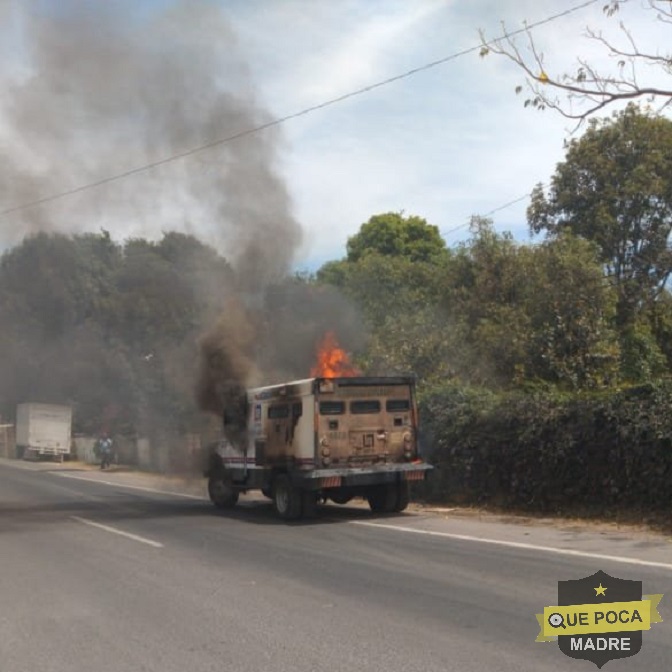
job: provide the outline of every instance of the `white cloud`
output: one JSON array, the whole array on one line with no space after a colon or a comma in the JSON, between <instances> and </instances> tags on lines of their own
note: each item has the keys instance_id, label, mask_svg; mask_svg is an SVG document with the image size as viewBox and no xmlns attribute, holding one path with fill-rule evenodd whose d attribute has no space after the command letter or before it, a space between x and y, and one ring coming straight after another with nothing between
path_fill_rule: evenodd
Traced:
<instances>
[{"instance_id":1,"label":"white cloud","mask_svg":"<svg viewBox=\"0 0 672 672\"><path fill-rule=\"evenodd\" d=\"M483 60L472 54L284 124L290 150L284 166L301 221L308 231L308 244L304 252L306 265L343 255L346 238L372 215L385 210L402 210L425 217L446 232L466 222L472 214L484 214L528 192L537 182L546 182L564 155L563 143L572 125L557 114L526 109L513 88L523 80L521 71L505 59L493 55ZM499 33L503 19L509 31L566 10L572 5L556 0L515 0L464 2L371 3L353 0L342 3L277 3L272 17L265 12L261 27L248 16L244 19L260 31L243 33L262 97L277 114L292 112L478 44L479 27L491 36ZM586 25L602 28L619 40L618 19L605 19L600 2L592 6L533 30L535 41L543 51L549 71L560 74L575 66L577 55L589 56L603 68L609 66L599 45L584 38ZM651 17L643 14L639 3L626 4L620 16L649 44L665 45L659 25L653 30ZM525 201L494 215L495 222L525 237ZM256 58L268 48L275 56L272 69L255 68ZM467 226L447 238L451 244L469 235ZM526 49L524 36L518 43Z\"/></svg>"},{"instance_id":2,"label":"white cloud","mask_svg":"<svg viewBox=\"0 0 672 672\"><path fill-rule=\"evenodd\" d=\"M391 210L420 215L447 232L466 223L472 214L484 214L528 192L537 182L546 182L564 155L563 144L571 124L553 112L539 113L523 107L523 99L513 91L523 80L521 72L506 59L469 54L281 125L284 139L281 168L307 236L298 265L308 267L343 254L347 237L374 213ZM567 0L339 0L258 0L234 1L215 0L234 27L238 51L244 57L261 101L273 117L283 117L479 44L478 30L483 28L490 37L499 33L503 19L509 31L571 8ZM574 67L578 54L593 58L601 69L612 67L599 44L583 38L586 25L602 28L610 38L623 40L617 24L620 18L633 28L634 36L651 51L668 49L670 25L661 25L634 0L624 4L620 17L605 19L600 2L534 30L534 39L545 55L548 72L556 75ZM495 223L525 237L525 201L494 215ZM469 235L466 226L447 237L451 244ZM660 71L648 69L640 77L660 77ZM183 206L188 218L193 206Z\"/></svg>"},{"instance_id":3,"label":"white cloud","mask_svg":"<svg viewBox=\"0 0 672 672\"><path fill-rule=\"evenodd\" d=\"M418 26L432 17L446 3L434 1L416 4L405 3L384 14L373 12L362 18L354 25L347 26L328 48L324 49L318 58L312 61L306 59L306 66L301 69L301 80L295 83L304 98L311 100L326 100L374 82L384 73L389 62L395 63L398 53Z\"/></svg>"}]
</instances>

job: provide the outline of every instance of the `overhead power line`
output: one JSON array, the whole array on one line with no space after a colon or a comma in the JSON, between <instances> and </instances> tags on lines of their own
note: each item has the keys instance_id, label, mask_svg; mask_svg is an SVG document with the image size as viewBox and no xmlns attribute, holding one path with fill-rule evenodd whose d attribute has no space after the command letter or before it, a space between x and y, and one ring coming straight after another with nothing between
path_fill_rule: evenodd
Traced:
<instances>
[{"instance_id":1,"label":"overhead power line","mask_svg":"<svg viewBox=\"0 0 672 672\"><path fill-rule=\"evenodd\" d=\"M523 195L494 208L494 209L482 214L473 216L489 217L500 211L510 207L529 198L533 192L529 192ZM471 216L466 222L447 230L440 232L444 237L456 232L470 225L472 220Z\"/></svg>"},{"instance_id":2,"label":"overhead power line","mask_svg":"<svg viewBox=\"0 0 672 672\"><path fill-rule=\"evenodd\" d=\"M271 128L308 114L312 113L434 68L466 55L479 51L484 47L504 38L510 38L538 27L545 25L595 4L599 0L587 0L579 4L513 31L504 33L500 36L484 44L479 44L457 52L396 75L292 113L267 122L183 151L101 179L83 184L73 188L9 207L0 211L0 217L36 206L51 202L145 172L158 167Z\"/></svg>"}]
</instances>

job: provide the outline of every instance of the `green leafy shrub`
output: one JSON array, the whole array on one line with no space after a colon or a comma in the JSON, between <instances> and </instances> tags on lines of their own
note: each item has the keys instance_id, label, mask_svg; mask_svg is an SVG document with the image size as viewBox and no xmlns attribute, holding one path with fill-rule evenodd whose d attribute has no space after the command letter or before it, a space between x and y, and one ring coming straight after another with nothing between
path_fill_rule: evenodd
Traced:
<instances>
[{"instance_id":1,"label":"green leafy shrub","mask_svg":"<svg viewBox=\"0 0 672 672\"><path fill-rule=\"evenodd\" d=\"M653 511L667 509L672 505L672 382L661 383L593 394L562 394L551 392L493 394L484 391L447 387L426 393L421 400L421 417L428 442L426 449L429 458L439 468L422 493L429 499L476 504L488 504L548 512L565 512L588 509L606 512L624 508Z\"/></svg>"}]
</instances>

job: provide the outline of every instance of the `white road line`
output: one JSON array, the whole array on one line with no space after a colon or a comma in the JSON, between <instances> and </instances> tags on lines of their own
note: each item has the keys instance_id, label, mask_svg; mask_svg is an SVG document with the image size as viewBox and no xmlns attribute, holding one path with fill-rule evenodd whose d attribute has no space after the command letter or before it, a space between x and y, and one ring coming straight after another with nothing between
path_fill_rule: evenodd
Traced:
<instances>
[{"instance_id":1,"label":"white road line","mask_svg":"<svg viewBox=\"0 0 672 672\"><path fill-rule=\"evenodd\" d=\"M409 527L363 521L348 521L352 524L416 534L420 534L457 540L482 543L526 550L530 550L556 554L601 560L618 563L659 568L672 571L672 564L626 557L622 556L614 556L589 552L545 546L541 546L527 543L485 538L452 533L418 529Z\"/></svg>"},{"instance_id":2,"label":"white road line","mask_svg":"<svg viewBox=\"0 0 672 672\"><path fill-rule=\"evenodd\" d=\"M55 472L48 472L60 477L83 481L95 484L101 484L113 487L118 487L158 494L184 498L201 501L207 501L205 497L183 493L162 490L140 486L131 485L118 482L112 482L65 473Z\"/></svg>"},{"instance_id":3,"label":"white road line","mask_svg":"<svg viewBox=\"0 0 672 672\"><path fill-rule=\"evenodd\" d=\"M102 524L83 518L76 516L71 516L70 518L81 523L115 534L119 535L138 542L146 544L155 548L164 548L163 544L144 537L126 532L117 528Z\"/></svg>"}]
</instances>

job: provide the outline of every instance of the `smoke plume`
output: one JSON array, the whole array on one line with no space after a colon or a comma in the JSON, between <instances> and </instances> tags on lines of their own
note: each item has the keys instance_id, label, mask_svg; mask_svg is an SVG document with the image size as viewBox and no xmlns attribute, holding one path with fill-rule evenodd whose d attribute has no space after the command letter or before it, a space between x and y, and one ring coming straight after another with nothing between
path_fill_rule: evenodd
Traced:
<instances>
[{"instance_id":1,"label":"smoke plume","mask_svg":"<svg viewBox=\"0 0 672 672\"><path fill-rule=\"evenodd\" d=\"M1 211L108 178L262 125L271 119L259 105L244 62L238 54L235 36L220 7L202 0L181 0L163 9L125 0L113 3L78 0L2 0L0 10L4 20L0 33L5 67L0 83L3 104L0 116ZM291 213L291 200L276 169L281 131L271 128L67 197L7 214L0 219L0 243L5 247L36 231L78 232L105 228L116 238L139 237L157 238L166 229L187 232L216 247L234 264L245 287L258 286L282 276L289 268L301 239L301 230Z\"/></svg>"},{"instance_id":2,"label":"smoke plume","mask_svg":"<svg viewBox=\"0 0 672 672\"><path fill-rule=\"evenodd\" d=\"M257 331L250 316L238 302L231 300L219 319L202 338L200 344L201 361L197 389L197 399L201 409L218 414L222 413L225 408L235 406L244 389L243 384L254 380L256 369L254 358L254 347Z\"/></svg>"},{"instance_id":3,"label":"smoke plume","mask_svg":"<svg viewBox=\"0 0 672 672\"><path fill-rule=\"evenodd\" d=\"M195 399L202 410L219 414L235 405L243 388L308 375L318 339L335 326L345 347L355 342L359 321L340 296L294 281L288 276L303 236L277 165L282 146L281 127L245 134L272 119L258 101L250 75L221 4L199 0L177 0L171 4L77 0L0 0L0 93L0 212L0 248L14 247L16 254L0 270L5 281L14 278L11 296L0 305L6 327L0 333L0 403L7 410L18 401L73 403L80 413L75 420L86 432L95 427L97 409L117 405L129 433L169 427L187 432ZM82 236L69 242L57 235L102 231L111 233L95 240ZM231 265L195 245L190 235L215 248ZM189 155L190 150L242 133L238 138ZM142 239L162 240L152 249ZM164 159L188 152L173 162Z\"/></svg>"}]
</instances>

